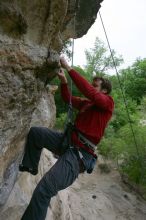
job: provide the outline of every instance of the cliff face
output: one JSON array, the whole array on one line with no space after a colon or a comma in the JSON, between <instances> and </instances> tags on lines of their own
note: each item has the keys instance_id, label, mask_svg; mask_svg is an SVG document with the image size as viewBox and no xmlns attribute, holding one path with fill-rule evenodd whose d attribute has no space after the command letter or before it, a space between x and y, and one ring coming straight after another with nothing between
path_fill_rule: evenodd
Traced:
<instances>
[{"instance_id":1,"label":"cliff face","mask_svg":"<svg viewBox=\"0 0 146 220\"><path fill-rule=\"evenodd\" d=\"M65 41L71 37L77 38L83 36L94 22L99 9L101 0L51 0L33 0L31 1L15 0L0 1L0 104L0 188L0 203L3 215L2 219L6 219L6 213L9 215L7 211L12 209L17 213L17 201L22 207L22 211L29 200L33 190L38 180L48 168L48 165L44 168L44 161L40 163L41 174L37 177L31 177L26 174L19 174L18 169L18 165L21 159L23 151L25 138L30 127L35 125L40 126L52 127L54 123L56 111L52 92L54 88L46 89L46 79L51 80L55 75L58 69L59 54ZM46 164L51 165L51 160L47 152L43 156ZM20 217L13 216L13 218L7 216L7 219L20 219ZM28 183L28 189L26 186ZM19 209L21 214L21 209Z\"/></svg>"}]
</instances>

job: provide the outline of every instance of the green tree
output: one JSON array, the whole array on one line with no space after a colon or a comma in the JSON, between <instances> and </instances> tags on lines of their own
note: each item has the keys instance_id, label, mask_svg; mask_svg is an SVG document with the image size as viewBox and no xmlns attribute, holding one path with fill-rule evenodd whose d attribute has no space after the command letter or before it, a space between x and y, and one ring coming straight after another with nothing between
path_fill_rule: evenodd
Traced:
<instances>
[{"instance_id":1,"label":"green tree","mask_svg":"<svg viewBox=\"0 0 146 220\"><path fill-rule=\"evenodd\" d=\"M124 89L126 96L128 96L130 97L138 103L136 104L140 104L142 99L145 94L146 96L146 59L137 59L135 63L130 67L121 71L121 77L123 84Z\"/></svg>"},{"instance_id":2,"label":"green tree","mask_svg":"<svg viewBox=\"0 0 146 220\"><path fill-rule=\"evenodd\" d=\"M86 72L90 73L88 74L92 74L94 73L99 75L103 75L105 74L107 70L111 69L114 67L113 62L111 56L108 52L108 50L104 43L97 37L94 44L94 47L88 50L85 50L86 60L87 60L87 64L85 67ZM117 56L115 51L113 49L112 52L115 60L116 66L119 66L123 61L123 60L122 56Z\"/></svg>"}]
</instances>

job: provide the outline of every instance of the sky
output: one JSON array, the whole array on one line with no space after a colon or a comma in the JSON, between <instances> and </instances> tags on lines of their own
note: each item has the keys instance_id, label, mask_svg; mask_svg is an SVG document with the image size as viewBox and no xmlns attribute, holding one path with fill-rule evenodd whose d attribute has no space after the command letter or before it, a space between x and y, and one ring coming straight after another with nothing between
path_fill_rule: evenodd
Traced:
<instances>
[{"instance_id":1,"label":"sky","mask_svg":"<svg viewBox=\"0 0 146 220\"><path fill-rule=\"evenodd\" d=\"M135 61L137 57L146 58L146 0L104 0L101 4L101 8L100 10L111 46L111 48L115 50L117 54L121 54L124 59L124 63L120 68L125 68L130 65ZM98 14L95 23L91 27L86 35L79 39L75 39L74 58L74 65L78 65L83 67L86 63L85 55L84 51L93 47L96 37L99 37L103 42L104 40L106 47L107 45L105 37L101 23L99 15Z\"/></svg>"}]
</instances>

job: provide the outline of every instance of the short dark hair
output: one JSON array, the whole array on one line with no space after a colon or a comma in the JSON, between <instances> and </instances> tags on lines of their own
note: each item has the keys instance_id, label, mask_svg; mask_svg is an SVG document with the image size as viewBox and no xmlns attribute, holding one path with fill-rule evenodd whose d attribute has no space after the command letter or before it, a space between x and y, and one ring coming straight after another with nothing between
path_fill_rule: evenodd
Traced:
<instances>
[{"instance_id":1,"label":"short dark hair","mask_svg":"<svg viewBox=\"0 0 146 220\"><path fill-rule=\"evenodd\" d=\"M101 80L102 84L101 82L101 88L106 90L108 95L109 94L110 94L112 90L112 86L111 82L107 79L103 78L104 77L95 76L94 78L93 76L93 81L96 80Z\"/></svg>"}]
</instances>

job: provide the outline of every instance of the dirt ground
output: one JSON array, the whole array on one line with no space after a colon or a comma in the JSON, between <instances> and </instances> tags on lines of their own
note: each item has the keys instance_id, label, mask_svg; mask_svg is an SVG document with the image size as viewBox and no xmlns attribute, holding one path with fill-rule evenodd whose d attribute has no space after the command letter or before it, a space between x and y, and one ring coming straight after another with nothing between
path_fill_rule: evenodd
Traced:
<instances>
[{"instance_id":1,"label":"dirt ground","mask_svg":"<svg viewBox=\"0 0 146 220\"><path fill-rule=\"evenodd\" d=\"M69 191L70 191L68 200L73 220L146 220L146 202L137 195L124 184L122 182L119 173L114 169L110 173L106 174L100 174L100 170L97 166L92 174L84 174L80 175L77 181L70 187Z\"/></svg>"}]
</instances>

